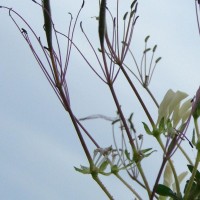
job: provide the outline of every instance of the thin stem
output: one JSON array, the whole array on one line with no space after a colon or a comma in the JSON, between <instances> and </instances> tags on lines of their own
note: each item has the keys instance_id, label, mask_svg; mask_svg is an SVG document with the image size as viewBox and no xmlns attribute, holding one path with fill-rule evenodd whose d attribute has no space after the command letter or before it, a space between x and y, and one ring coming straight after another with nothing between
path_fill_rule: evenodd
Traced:
<instances>
[{"instance_id":1,"label":"thin stem","mask_svg":"<svg viewBox=\"0 0 200 200\"><path fill-rule=\"evenodd\" d=\"M200 139L200 133L198 123L198 119L194 119L194 123L197 136L198 140Z\"/></svg>"},{"instance_id":2,"label":"thin stem","mask_svg":"<svg viewBox=\"0 0 200 200\"><path fill-rule=\"evenodd\" d=\"M69 107L68 111L72 121L77 133L83 148L86 155L90 164L90 168L92 172L92 176L93 178L105 193L109 198L110 200L114 200L114 199L107 189L101 181L96 173L96 172L93 171L95 167L92 159L89 152L84 140L81 133L79 128L75 117L72 112L70 108Z\"/></svg>"},{"instance_id":3,"label":"thin stem","mask_svg":"<svg viewBox=\"0 0 200 200\"><path fill-rule=\"evenodd\" d=\"M77 122L81 128L86 134L97 148L101 148L100 147L98 144L90 134L80 122L77 118L76 120Z\"/></svg>"},{"instance_id":4,"label":"thin stem","mask_svg":"<svg viewBox=\"0 0 200 200\"><path fill-rule=\"evenodd\" d=\"M153 94L151 92L148 87L145 87L146 90L154 102L157 107L159 108L159 105Z\"/></svg>"},{"instance_id":5,"label":"thin stem","mask_svg":"<svg viewBox=\"0 0 200 200\"><path fill-rule=\"evenodd\" d=\"M118 58L120 56L120 52L119 41L120 41L119 36L119 0L117 0L117 16L116 20L117 18L116 29L116 34L117 32L116 38L117 48L117 52Z\"/></svg>"},{"instance_id":6,"label":"thin stem","mask_svg":"<svg viewBox=\"0 0 200 200\"><path fill-rule=\"evenodd\" d=\"M133 139L131 135L131 133L128 126L126 122L126 120L123 113L121 109L121 107L119 103L116 95L112 85L109 85L110 90L116 105L117 109L119 113L119 115L122 121L128 137L129 139L129 141L131 145L132 149L135 155L137 153L136 150L135 143L134 145Z\"/></svg>"},{"instance_id":7,"label":"thin stem","mask_svg":"<svg viewBox=\"0 0 200 200\"><path fill-rule=\"evenodd\" d=\"M197 21L198 29L200 35L200 25L199 21L198 10L197 5L198 7L197 3L198 4L196 0L195 1L195 8Z\"/></svg>"},{"instance_id":8,"label":"thin stem","mask_svg":"<svg viewBox=\"0 0 200 200\"><path fill-rule=\"evenodd\" d=\"M58 89L60 86L60 82L59 75L56 65L53 54L53 50L54 49L50 50L50 58L52 63L53 71L55 73L53 73L55 77L55 84Z\"/></svg>"},{"instance_id":9,"label":"thin stem","mask_svg":"<svg viewBox=\"0 0 200 200\"><path fill-rule=\"evenodd\" d=\"M78 125L75 117L72 112L70 108L68 108L68 112L72 121L73 125L74 125L75 129L80 141L85 153L90 164L90 166L93 166L93 161L88 149L88 148L84 140Z\"/></svg>"},{"instance_id":10,"label":"thin stem","mask_svg":"<svg viewBox=\"0 0 200 200\"><path fill-rule=\"evenodd\" d=\"M151 193L153 193L151 191L147 180L142 167L140 162L138 162L137 165L138 169L143 180L148 194L149 198L151 197Z\"/></svg>"},{"instance_id":11,"label":"thin stem","mask_svg":"<svg viewBox=\"0 0 200 200\"><path fill-rule=\"evenodd\" d=\"M157 187L163 171L164 169L164 167L167 161L168 161L172 170L174 176L176 187L177 193L178 195L181 194L180 191L180 187L177 174L173 164L171 160L166 158L167 157L164 157L158 174L157 177L156 181L154 185L152 194L150 200L153 200L153 198L155 194ZM158 142L163 150L164 153L165 150L164 146L163 144L160 138L161 137L158 137L156 138Z\"/></svg>"},{"instance_id":12,"label":"thin stem","mask_svg":"<svg viewBox=\"0 0 200 200\"><path fill-rule=\"evenodd\" d=\"M148 118L153 128L154 126L155 128L155 124L145 104L143 101L143 100L139 94L137 90L131 80L127 73L122 65L120 65L120 67L123 73L131 87L139 101L143 109L146 114L146 115Z\"/></svg>"},{"instance_id":13,"label":"thin stem","mask_svg":"<svg viewBox=\"0 0 200 200\"><path fill-rule=\"evenodd\" d=\"M65 97L65 93L64 93L62 88L61 87L57 88L59 89L60 95L62 99L65 106L66 110L68 113L70 117L77 134L84 151L88 160L90 164L90 167L93 167L94 166L93 161L87 146L85 142L81 132L79 126L77 122L77 120L72 111L70 107L69 103Z\"/></svg>"},{"instance_id":14,"label":"thin stem","mask_svg":"<svg viewBox=\"0 0 200 200\"><path fill-rule=\"evenodd\" d=\"M92 66L81 51L76 44L72 41L71 41L69 37L64 34L58 31L56 32L58 33L69 40L70 40L71 44L72 43L75 48L80 54L85 61L95 74L105 83L107 83L105 81L97 72ZM100 65L101 65L101 64L95 51L94 52L96 57Z\"/></svg>"},{"instance_id":15,"label":"thin stem","mask_svg":"<svg viewBox=\"0 0 200 200\"><path fill-rule=\"evenodd\" d=\"M135 144L134 143L129 129L124 116L119 103L117 97L113 88L112 84L110 85L109 86L109 87L111 91L112 95L118 110L120 117L122 121L128 137L133 151L134 156L137 157L138 152L137 151L135 147ZM142 168L139 162L137 164L138 169L140 173L144 183L149 196L150 198L151 194L151 191L149 185L145 176Z\"/></svg>"},{"instance_id":16,"label":"thin stem","mask_svg":"<svg viewBox=\"0 0 200 200\"><path fill-rule=\"evenodd\" d=\"M93 178L105 193L108 197L110 200L114 200L114 198L113 197L104 185L101 181L97 175L92 175Z\"/></svg>"},{"instance_id":17,"label":"thin stem","mask_svg":"<svg viewBox=\"0 0 200 200\"><path fill-rule=\"evenodd\" d=\"M184 198L184 200L187 200L189 196L190 192L191 189L194 181L195 176L197 171L198 165L200 161L200 150L198 147L197 151L198 150L195 163L192 173L192 175L189 182L187 187L186 190ZM197 140L197 145L199 145L200 141L200 136L199 138L200 134L198 125L198 121L196 117L194 120L195 128L197 135L198 139Z\"/></svg>"},{"instance_id":18,"label":"thin stem","mask_svg":"<svg viewBox=\"0 0 200 200\"><path fill-rule=\"evenodd\" d=\"M150 200L153 200L154 196L156 192L157 187L162 173L165 165L167 161L166 159L163 159L163 161L160 168L156 181L154 185L153 190L151 195Z\"/></svg>"},{"instance_id":19,"label":"thin stem","mask_svg":"<svg viewBox=\"0 0 200 200\"><path fill-rule=\"evenodd\" d=\"M140 70L135 57L134 56L133 52L129 49L129 51L131 55L131 57L132 57L136 67L141 80L142 82L142 74ZM132 71L132 73L133 73L133 72Z\"/></svg>"},{"instance_id":20,"label":"thin stem","mask_svg":"<svg viewBox=\"0 0 200 200\"><path fill-rule=\"evenodd\" d=\"M173 164L170 158L168 161L172 170L174 177L176 186L177 194L180 194L180 187L177 174ZM157 138L158 141L163 150L164 153L165 149L161 139L159 138Z\"/></svg>"},{"instance_id":21,"label":"thin stem","mask_svg":"<svg viewBox=\"0 0 200 200\"><path fill-rule=\"evenodd\" d=\"M178 146L180 150L190 164L193 165L193 163L189 156L188 155L183 148L179 145L180 146Z\"/></svg>"},{"instance_id":22,"label":"thin stem","mask_svg":"<svg viewBox=\"0 0 200 200\"><path fill-rule=\"evenodd\" d=\"M142 199L138 193L123 179L118 173L114 173L115 176L129 189L138 199L138 200L142 200Z\"/></svg>"}]
</instances>

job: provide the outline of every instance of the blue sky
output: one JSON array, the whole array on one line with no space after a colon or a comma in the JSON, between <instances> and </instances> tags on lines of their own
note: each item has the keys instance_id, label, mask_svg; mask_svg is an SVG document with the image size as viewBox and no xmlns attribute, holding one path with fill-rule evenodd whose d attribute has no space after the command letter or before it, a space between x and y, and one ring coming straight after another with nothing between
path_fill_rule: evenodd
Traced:
<instances>
[{"instance_id":1,"label":"blue sky","mask_svg":"<svg viewBox=\"0 0 200 200\"><path fill-rule=\"evenodd\" d=\"M0 42L0 88L1 94L0 105L0 197L4 200L44 200L85 199L103 200L107 198L90 177L75 172L73 166L87 165L86 159L69 119L49 85L33 57L27 45L10 19L6 10L0 10L1 23ZM139 60L144 47L144 38L150 34L150 45L158 44L157 55L163 57L156 70L150 88L160 102L169 88L184 91L192 97L199 86L199 65L200 61L199 50L199 37L196 23L194 2L177 0L160 1L152 0L147 1L141 0L139 4L138 14L140 16L135 29L133 42L134 52ZM71 65L69 83L72 106L78 118L93 114L103 114L114 117L116 110L108 90L95 76L79 56L71 59ZM31 1L22 0L18 1L6 0L1 0L1 5L11 7L16 10L42 35L43 20L41 10ZM126 114L135 113L138 131L142 131L141 121L146 120L137 101L135 100L123 78L121 76L116 87ZM52 3L52 10L56 26L63 31L67 31L69 19L68 11L72 12L74 16L83 1L77 0L73 3L60 0ZM98 1L86 0L85 6L80 17L87 32L94 44L99 45L97 39L97 24L93 17L98 15ZM85 123L90 131L95 134L101 145L109 146L112 140L111 126L106 122L97 119L94 123L90 122ZM107 186L117 199L134 199L126 189L121 187L120 183L113 178L103 178ZM75 41L87 53L88 59L92 58L86 41L77 26ZM147 160L151 172L149 178L156 171L155 166ZM123 1L122 9L129 9L130 1ZM150 111L155 115L157 114L155 108L151 106ZM186 145L193 158L194 152ZM146 100L147 94L143 91L142 95ZM180 161L180 170L185 170L183 166ZM115 10L112 0L109 5ZM153 141L149 140L149 145L152 146ZM147 100L147 105L152 104ZM105 136L109 139L104 140Z\"/></svg>"}]
</instances>

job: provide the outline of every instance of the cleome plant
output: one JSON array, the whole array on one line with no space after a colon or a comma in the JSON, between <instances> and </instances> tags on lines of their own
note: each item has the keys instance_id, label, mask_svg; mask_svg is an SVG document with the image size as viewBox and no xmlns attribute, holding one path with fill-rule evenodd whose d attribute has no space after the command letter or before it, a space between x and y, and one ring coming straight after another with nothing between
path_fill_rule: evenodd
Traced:
<instances>
[{"instance_id":1,"label":"cleome plant","mask_svg":"<svg viewBox=\"0 0 200 200\"><path fill-rule=\"evenodd\" d=\"M95 19L98 26L98 30L99 46L95 47L84 29L83 23L78 20L85 5L84 0L75 18L69 12L70 20L67 34L59 31L54 23L54 17L51 11L51 0L31 0L40 9L44 16L41 24L44 30L44 34L46 41L43 41L28 21L22 16L15 9L0 5L1 12L7 11L10 18L29 47L35 59L64 109L68 114L74 127L75 133L79 140L88 162L87 166L80 165L74 168L76 172L91 176L103 191L107 199L115 199L115 194L111 194L109 190L101 180L101 176L113 176L129 189L135 199L139 200L152 199L196 200L200 199L200 172L198 168L200 160L200 132L198 122L200 114L200 86L195 93L190 99L185 92L169 89L166 93L162 101L158 102L156 97L150 89L149 86L153 77L156 67L161 62L161 57L157 56L157 45L149 47L149 43L150 36L144 37L144 49L139 63L133 52L132 45L133 35L138 19L137 11L139 2L135 0L127 6L128 10L124 15L120 16L120 1L114 1L117 9L113 12L109 7L110 2L103 0L99 0L98 5L99 12ZM116 116L112 118L108 117L103 114L94 114L81 118L77 117L72 105L70 98L68 79L68 70L70 66L70 60L73 56L74 51L78 52L82 58L81 62L85 62L94 73L98 81L100 80L109 90L116 108ZM142 133L138 133L135 127L132 113L127 117L123 111L119 96L115 84L119 76L123 76L135 97L141 105L141 112L144 112L148 121L140 120L143 127ZM101 146L105 141L96 141L94 133L90 133L84 123L87 120L93 120L98 118L110 122L113 139L110 143L110 146ZM152 185L145 174L150 173L144 169L143 162L146 158L151 159L151 157L156 151L160 151L162 155L159 159L161 164L158 171L154 176L153 185ZM85 52L81 50L74 37L78 29L82 33L96 60L97 65L94 66L87 57ZM187 171L178 174L173 159L177 151L186 159ZM151 115L149 105L145 104L138 87L138 82L148 94L155 106L157 115L156 117ZM144 140L146 135L153 138L161 148L157 149L153 147L143 147ZM195 152L196 156L193 162L182 146L183 141L188 142ZM195 4L198 28L199 26L200 1L195 0ZM66 52L64 57L61 47L61 41L65 40L66 48ZM192 138L188 137L188 126L194 127ZM94 147L92 150L86 141L91 141ZM134 183L130 185L130 180ZM137 189L133 186L137 184ZM20 24L24 24L23 28Z\"/></svg>"}]
</instances>

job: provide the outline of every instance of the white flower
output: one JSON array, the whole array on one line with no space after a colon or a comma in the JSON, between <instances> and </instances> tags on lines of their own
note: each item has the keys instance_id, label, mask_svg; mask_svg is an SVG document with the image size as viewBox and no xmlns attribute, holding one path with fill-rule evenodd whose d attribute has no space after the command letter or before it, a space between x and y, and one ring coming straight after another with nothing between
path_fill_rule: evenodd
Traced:
<instances>
[{"instance_id":1,"label":"white flower","mask_svg":"<svg viewBox=\"0 0 200 200\"><path fill-rule=\"evenodd\" d=\"M188 100L181 104L182 100L184 100L188 95L185 93L180 91L174 92L172 89L168 90L161 103L159 107L157 125L159 124L162 118L164 118L165 123L169 118L172 123L173 128L175 128L180 124L182 125L188 118L191 112L191 105L192 107L191 99Z\"/></svg>"}]
</instances>

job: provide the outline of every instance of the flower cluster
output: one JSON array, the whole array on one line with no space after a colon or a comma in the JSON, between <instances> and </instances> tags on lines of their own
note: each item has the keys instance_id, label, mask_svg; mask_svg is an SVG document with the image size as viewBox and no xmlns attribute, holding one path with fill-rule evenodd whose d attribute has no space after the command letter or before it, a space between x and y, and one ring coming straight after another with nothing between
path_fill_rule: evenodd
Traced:
<instances>
[{"instance_id":1,"label":"flower cluster","mask_svg":"<svg viewBox=\"0 0 200 200\"><path fill-rule=\"evenodd\" d=\"M188 95L185 93L180 91L174 92L172 89L168 90L161 103L159 107L157 125L162 121L160 120L164 119L165 124L169 119L171 121L173 128L177 128L177 126L181 127L187 120L190 115L191 111L192 103L190 98L181 105L181 103Z\"/></svg>"}]
</instances>

